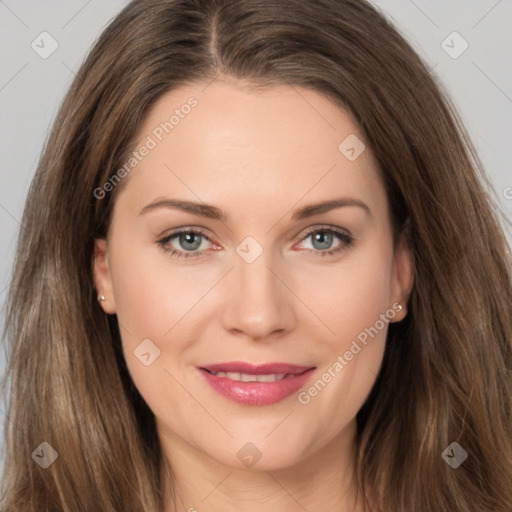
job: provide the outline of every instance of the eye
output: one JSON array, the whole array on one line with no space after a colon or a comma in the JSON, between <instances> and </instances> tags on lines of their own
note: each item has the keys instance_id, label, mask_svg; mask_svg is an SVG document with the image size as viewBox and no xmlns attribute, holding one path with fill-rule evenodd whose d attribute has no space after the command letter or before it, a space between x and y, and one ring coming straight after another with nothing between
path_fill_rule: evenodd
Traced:
<instances>
[{"instance_id":1,"label":"eye","mask_svg":"<svg viewBox=\"0 0 512 512\"><path fill-rule=\"evenodd\" d=\"M328 226L322 226L311 229L302 240L303 241L311 238L311 243L312 249L306 248L309 252L313 252L320 256L326 256L339 253L349 247L353 242L353 237L347 232ZM337 239L339 243L333 247L336 242Z\"/></svg>"},{"instance_id":2,"label":"eye","mask_svg":"<svg viewBox=\"0 0 512 512\"><path fill-rule=\"evenodd\" d=\"M213 244L210 238L201 230L197 228L178 229L157 241L158 244L164 251L169 252L171 257L178 258L196 258L205 256L205 252L207 248L208 244ZM353 238L349 233L337 228L326 226L312 228L301 240L301 245L306 240L311 238L311 242L312 248L305 248L307 252L320 256L327 256L337 254L349 247L353 242ZM221 248L214 244L215 251ZM337 240L338 244L333 247Z\"/></svg>"},{"instance_id":3,"label":"eye","mask_svg":"<svg viewBox=\"0 0 512 512\"><path fill-rule=\"evenodd\" d=\"M183 257L200 257L204 255L204 243L207 241L212 243L208 236L201 230L188 228L176 231L167 235L163 238L158 240L158 244L166 251L170 252L170 256L178 258Z\"/></svg>"}]
</instances>

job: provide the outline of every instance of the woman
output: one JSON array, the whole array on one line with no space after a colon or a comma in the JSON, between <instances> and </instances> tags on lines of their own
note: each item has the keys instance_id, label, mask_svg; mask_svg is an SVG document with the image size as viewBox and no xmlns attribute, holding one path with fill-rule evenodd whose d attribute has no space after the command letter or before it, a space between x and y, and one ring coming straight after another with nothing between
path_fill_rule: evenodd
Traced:
<instances>
[{"instance_id":1,"label":"woman","mask_svg":"<svg viewBox=\"0 0 512 512\"><path fill-rule=\"evenodd\" d=\"M458 117L417 55L382 15L364 1L318 1L134 0L105 30L78 74L62 106L27 199L7 313L7 337L11 349L8 448L3 485L5 510L203 511L255 510L430 511L509 511L512 506L512 417L511 412L512 284L509 255L494 206L483 186L488 182Z\"/></svg>"}]
</instances>

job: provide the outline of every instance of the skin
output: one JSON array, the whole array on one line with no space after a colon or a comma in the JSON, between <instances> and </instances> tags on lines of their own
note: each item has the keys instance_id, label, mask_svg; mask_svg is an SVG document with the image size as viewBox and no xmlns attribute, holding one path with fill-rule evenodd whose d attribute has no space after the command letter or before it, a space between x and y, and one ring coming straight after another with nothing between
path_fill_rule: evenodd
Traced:
<instances>
[{"instance_id":1,"label":"skin","mask_svg":"<svg viewBox=\"0 0 512 512\"><path fill-rule=\"evenodd\" d=\"M203 84L187 84L162 96L141 125L138 148L156 127L193 95L199 103L125 178L117 197L107 240L96 240L94 278L104 312L118 315L126 361L137 388L155 414L162 449L174 472L179 499L175 509L168 498L165 511L260 511L262 506L274 512L313 510L362 510L352 480L355 416L369 394L381 364L385 346L387 323L308 404L301 404L295 394L273 405L251 406L234 403L212 390L195 367L224 361L281 362L318 367L307 389L344 354L362 331L371 326L398 301L404 308L389 321L402 321L413 281L411 251L401 242L394 250L387 196L376 163L368 146L356 160L350 161L337 148L350 133L365 141L351 117L321 94L308 89L279 86L256 91L243 82L218 79L207 87ZM199 237L201 258L175 258L157 242L176 228L203 228L210 240ZM140 214L145 205L164 198L183 199L217 206L227 215L225 222L166 207L155 208ZM359 206L345 206L301 220L292 220L293 212L303 206L341 197L352 197L367 204L369 213ZM349 232L354 240L350 245L335 236L327 249L307 234L308 228L328 226ZM143 339L150 339L160 349L160 356L146 367L133 353ZM255 239L264 252L250 264L235 251L248 235ZM248 441L258 448L262 458L249 469L236 455ZM176 237L166 245L182 252L191 247ZM321 256L322 251L345 246L337 255Z\"/></svg>"}]
</instances>

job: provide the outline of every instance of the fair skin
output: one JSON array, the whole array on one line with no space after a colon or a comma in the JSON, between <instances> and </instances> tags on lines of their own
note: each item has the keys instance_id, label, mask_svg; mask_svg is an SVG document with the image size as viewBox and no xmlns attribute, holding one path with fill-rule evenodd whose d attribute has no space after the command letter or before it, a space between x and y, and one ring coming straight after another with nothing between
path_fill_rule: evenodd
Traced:
<instances>
[{"instance_id":1,"label":"fair skin","mask_svg":"<svg viewBox=\"0 0 512 512\"><path fill-rule=\"evenodd\" d=\"M342 371L333 371L333 364L349 350L354 339L392 309L392 323L404 319L413 277L410 251L401 242L394 250L387 195L369 146L352 162L337 147L350 133L364 139L351 117L318 92L282 85L255 92L240 82L218 79L207 87L203 84L184 85L162 96L142 123L138 147L192 95L198 103L147 155L124 180L116 200L107 240L96 240L94 278L104 312L118 315L126 361L135 384L154 414L163 453L172 468L178 494L176 507L167 497L165 511L261 511L286 512L323 510L362 511L353 483L353 452L357 414L371 390L382 361L388 323L343 365ZM331 368L331 380L305 404L296 392L273 404L255 405L235 402L210 387L199 369L206 364L240 361L258 364L281 362L315 368L301 391L307 390ZM143 208L166 199L178 199L213 205L225 213L225 220L209 218L164 205ZM340 198L353 198L353 203L297 220L292 215L305 206ZM147 338L160 350L160 355L146 367L133 352ZM250 235L263 251L250 263L235 250ZM176 228L201 229L205 236L167 238ZM250 468L238 454L243 447L259 460ZM329 238L327 227L352 236L352 243L334 234ZM172 251L202 256L177 259ZM342 251L322 257L322 252L341 247ZM253 255L257 245L240 246Z\"/></svg>"}]
</instances>

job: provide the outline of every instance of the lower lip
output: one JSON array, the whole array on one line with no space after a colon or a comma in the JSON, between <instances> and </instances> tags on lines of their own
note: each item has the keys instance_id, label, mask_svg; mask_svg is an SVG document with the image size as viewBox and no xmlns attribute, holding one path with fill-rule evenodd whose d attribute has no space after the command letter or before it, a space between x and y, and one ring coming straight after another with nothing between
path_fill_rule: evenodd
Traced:
<instances>
[{"instance_id":1,"label":"lower lip","mask_svg":"<svg viewBox=\"0 0 512 512\"><path fill-rule=\"evenodd\" d=\"M223 377L219 377L204 370L199 370L212 388L220 394L236 403L248 405L267 405L279 402L298 391L306 382L316 368L312 368L299 375L295 375L273 382L244 382L236 381Z\"/></svg>"}]
</instances>

